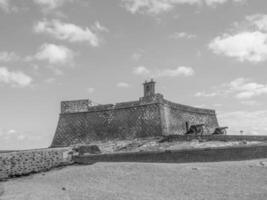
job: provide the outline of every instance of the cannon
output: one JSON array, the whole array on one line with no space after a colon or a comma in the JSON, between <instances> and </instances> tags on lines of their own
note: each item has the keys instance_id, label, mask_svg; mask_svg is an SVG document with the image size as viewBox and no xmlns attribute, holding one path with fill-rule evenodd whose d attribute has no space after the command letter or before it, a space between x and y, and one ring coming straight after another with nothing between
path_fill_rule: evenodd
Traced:
<instances>
[{"instance_id":1,"label":"cannon","mask_svg":"<svg viewBox=\"0 0 267 200\"><path fill-rule=\"evenodd\" d=\"M200 135L202 136L204 132L204 128L205 124L197 124L195 125L191 125L189 129L185 134L188 135L197 135L195 136Z\"/></svg>"},{"instance_id":2,"label":"cannon","mask_svg":"<svg viewBox=\"0 0 267 200\"><path fill-rule=\"evenodd\" d=\"M212 135L226 135L227 131L225 130L229 128L227 127L220 127L216 128Z\"/></svg>"}]
</instances>

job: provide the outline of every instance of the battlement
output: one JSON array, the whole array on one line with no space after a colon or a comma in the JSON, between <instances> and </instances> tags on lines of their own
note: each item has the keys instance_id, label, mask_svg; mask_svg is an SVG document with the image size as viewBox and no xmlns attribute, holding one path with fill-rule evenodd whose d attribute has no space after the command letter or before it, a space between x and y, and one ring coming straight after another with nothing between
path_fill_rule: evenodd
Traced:
<instances>
[{"instance_id":1,"label":"battlement","mask_svg":"<svg viewBox=\"0 0 267 200\"><path fill-rule=\"evenodd\" d=\"M84 99L82 100L78 100L66 101L62 101L61 104L61 113L69 113L80 112L84 112L88 111L89 103L90 102L89 99Z\"/></svg>"},{"instance_id":2,"label":"battlement","mask_svg":"<svg viewBox=\"0 0 267 200\"><path fill-rule=\"evenodd\" d=\"M133 107L137 107L142 105L151 104L161 104L165 106L172 107L170 108L193 113L204 114L215 115L215 110L194 107L186 105L175 103L164 99L162 94L153 94L155 95L140 97L139 101L119 102L121 103L112 104L96 105L92 105L92 102L88 99L79 100L67 101L62 101L61 104L61 114L75 113L86 112L94 112L108 110L120 109Z\"/></svg>"},{"instance_id":3,"label":"battlement","mask_svg":"<svg viewBox=\"0 0 267 200\"><path fill-rule=\"evenodd\" d=\"M139 101L119 102L121 103L111 104L98 105L94 106L90 105L90 100L80 100L66 101L62 101L61 104L61 114L81 113L84 112L96 112L103 111L120 109L129 108L147 105L152 104L157 104L162 102L161 98L157 98L162 96L149 96L151 97L142 98L141 97Z\"/></svg>"}]
</instances>

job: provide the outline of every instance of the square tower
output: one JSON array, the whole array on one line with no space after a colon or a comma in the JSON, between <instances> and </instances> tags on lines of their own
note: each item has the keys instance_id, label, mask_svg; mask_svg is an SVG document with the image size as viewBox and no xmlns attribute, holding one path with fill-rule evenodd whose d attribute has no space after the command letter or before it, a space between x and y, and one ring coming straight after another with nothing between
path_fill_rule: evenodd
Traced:
<instances>
[{"instance_id":1,"label":"square tower","mask_svg":"<svg viewBox=\"0 0 267 200\"><path fill-rule=\"evenodd\" d=\"M152 78L149 82L146 81L143 83L144 87L144 97L154 96L155 94L155 82Z\"/></svg>"}]
</instances>

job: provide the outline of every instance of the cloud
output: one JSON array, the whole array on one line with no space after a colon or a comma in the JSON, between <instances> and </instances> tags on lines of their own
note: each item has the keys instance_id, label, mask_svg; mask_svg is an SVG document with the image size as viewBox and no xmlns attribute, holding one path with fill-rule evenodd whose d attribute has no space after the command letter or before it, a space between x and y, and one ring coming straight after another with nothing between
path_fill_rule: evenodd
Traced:
<instances>
[{"instance_id":1,"label":"cloud","mask_svg":"<svg viewBox=\"0 0 267 200\"><path fill-rule=\"evenodd\" d=\"M226 3L226 2L230 2L231 0L205 0L206 5L210 6L214 6ZM234 2L238 2L243 3L241 2L245 2L248 0L232 0L233 3Z\"/></svg>"},{"instance_id":2,"label":"cloud","mask_svg":"<svg viewBox=\"0 0 267 200\"><path fill-rule=\"evenodd\" d=\"M9 0L0 0L0 8L5 11L8 12L9 10Z\"/></svg>"},{"instance_id":3,"label":"cloud","mask_svg":"<svg viewBox=\"0 0 267 200\"><path fill-rule=\"evenodd\" d=\"M250 25L255 27L261 31L265 31L266 33L267 29L267 15L259 14L254 14L256 15L251 15L246 17L246 19L250 24Z\"/></svg>"},{"instance_id":4,"label":"cloud","mask_svg":"<svg viewBox=\"0 0 267 200\"><path fill-rule=\"evenodd\" d=\"M244 22L240 23L235 23L234 25L236 30L232 33L225 33L215 38L210 42L209 47L215 54L221 54L230 57L234 58L241 62L247 61L255 63L262 62L267 60L267 15L259 15L255 15L247 16Z\"/></svg>"},{"instance_id":5,"label":"cloud","mask_svg":"<svg viewBox=\"0 0 267 200\"><path fill-rule=\"evenodd\" d=\"M218 95L218 93L216 92L206 93L208 92L198 92L194 95L197 97L213 97Z\"/></svg>"},{"instance_id":6,"label":"cloud","mask_svg":"<svg viewBox=\"0 0 267 200\"><path fill-rule=\"evenodd\" d=\"M179 66L179 67L172 69L163 69L158 71L156 75L156 77L171 77L186 76L186 77L194 75L194 71L193 68L184 66Z\"/></svg>"},{"instance_id":7,"label":"cloud","mask_svg":"<svg viewBox=\"0 0 267 200\"><path fill-rule=\"evenodd\" d=\"M167 12L173 9L175 6L184 4L191 5L198 5L198 6L202 5L213 6L221 4L228 2L244 2L247 0L121 0L122 2L123 7L125 7L127 11L131 12L133 14L137 13L148 14L154 15L162 13Z\"/></svg>"},{"instance_id":8,"label":"cloud","mask_svg":"<svg viewBox=\"0 0 267 200\"><path fill-rule=\"evenodd\" d=\"M0 128L0 137L1 138L0 143L0 150L13 150L30 149L43 148L47 148L50 144L52 135L48 134L49 135L39 134L41 133L36 134L36 132L22 131L20 131L13 129Z\"/></svg>"},{"instance_id":9,"label":"cloud","mask_svg":"<svg viewBox=\"0 0 267 200\"><path fill-rule=\"evenodd\" d=\"M141 60L144 55L145 51L142 49L138 49L137 51L132 53L131 58L133 61L137 61L136 62Z\"/></svg>"},{"instance_id":10,"label":"cloud","mask_svg":"<svg viewBox=\"0 0 267 200\"><path fill-rule=\"evenodd\" d=\"M252 105L252 101L248 102L247 99L251 99L251 98L267 94L267 84L263 84L251 81L249 79L243 78L238 78L236 79L229 82L231 83L225 83L220 86L214 88L215 91L209 92L198 92L194 95L197 97L206 97L225 96L229 95L233 96L238 99L243 100L247 100L240 103L245 104L246 101L246 103Z\"/></svg>"},{"instance_id":11,"label":"cloud","mask_svg":"<svg viewBox=\"0 0 267 200\"><path fill-rule=\"evenodd\" d=\"M176 32L171 35L170 36L171 39L182 39L180 38L188 39L192 39L196 38L196 35L184 32Z\"/></svg>"},{"instance_id":12,"label":"cloud","mask_svg":"<svg viewBox=\"0 0 267 200\"><path fill-rule=\"evenodd\" d=\"M51 70L57 75L62 75L63 73L62 69L66 67L74 67L75 65L74 58L77 54L77 53L67 47L62 45L58 45L49 43L45 43L40 46L37 52L33 55L28 56L23 59L23 61L32 63L33 68L36 70L40 68L40 66L43 66ZM36 64L36 61L40 61L40 63Z\"/></svg>"},{"instance_id":13,"label":"cloud","mask_svg":"<svg viewBox=\"0 0 267 200\"><path fill-rule=\"evenodd\" d=\"M72 2L74 0L33 0L33 2L37 4L46 8L47 9L55 9L62 6L63 4L68 2Z\"/></svg>"},{"instance_id":14,"label":"cloud","mask_svg":"<svg viewBox=\"0 0 267 200\"><path fill-rule=\"evenodd\" d=\"M41 61L44 60L49 62L49 64L59 64L59 65L72 63L75 53L70 49L64 46L52 44L43 44L40 48L38 52L35 54L34 59L41 60Z\"/></svg>"},{"instance_id":15,"label":"cloud","mask_svg":"<svg viewBox=\"0 0 267 200\"><path fill-rule=\"evenodd\" d=\"M91 94L95 92L95 88L89 87L88 89L87 87L87 91L90 95Z\"/></svg>"},{"instance_id":16,"label":"cloud","mask_svg":"<svg viewBox=\"0 0 267 200\"><path fill-rule=\"evenodd\" d=\"M19 9L15 6L11 5L10 0L0 0L0 11L1 9L5 12L8 13L13 12L17 12L18 10Z\"/></svg>"},{"instance_id":17,"label":"cloud","mask_svg":"<svg viewBox=\"0 0 267 200\"><path fill-rule=\"evenodd\" d=\"M244 130L244 134L255 135L259 134L260 135L266 135L267 127L267 110L261 110L257 111L235 111L218 113L218 118L222 126L229 126L229 130L228 133L231 134L240 134L241 129L243 132Z\"/></svg>"},{"instance_id":18,"label":"cloud","mask_svg":"<svg viewBox=\"0 0 267 200\"><path fill-rule=\"evenodd\" d=\"M10 71L5 67L0 67L0 83L6 84L10 84L11 86L18 87L23 87L30 86L30 85L32 82L32 78L24 73L20 71Z\"/></svg>"},{"instance_id":19,"label":"cloud","mask_svg":"<svg viewBox=\"0 0 267 200\"><path fill-rule=\"evenodd\" d=\"M251 106L260 105L260 103L254 100L243 100L245 101L241 101L241 104L248 106Z\"/></svg>"},{"instance_id":20,"label":"cloud","mask_svg":"<svg viewBox=\"0 0 267 200\"><path fill-rule=\"evenodd\" d=\"M146 75L150 74L150 72L146 67L142 66L137 66L139 67L134 68L133 73L137 75Z\"/></svg>"},{"instance_id":21,"label":"cloud","mask_svg":"<svg viewBox=\"0 0 267 200\"><path fill-rule=\"evenodd\" d=\"M20 57L13 52L2 51L1 53L0 51L0 62L7 62L16 61L20 59Z\"/></svg>"},{"instance_id":22,"label":"cloud","mask_svg":"<svg viewBox=\"0 0 267 200\"><path fill-rule=\"evenodd\" d=\"M118 82L116 86L120 88L127 88L131 86L127 83L125 82L119 82L119 84Z\"/></svg>"},{"instance_id":23,"label":"cloud","mask_svg":"<svg viewBox=\"0 0 267 200\"><path fill-rule=\"evenodd\" d=\"M34 27L34 31L37 33L44 33L50 35L50 36L59 40L65 40L73 43L76 42L88 42L91 46L95 47L99 46L100 42L100 39L98 35L96 35L100 32L107 31L109 30L103 26L98 22L96 22L93 26L94 32L87 27L85 28L80 27L74 24L68 23L64 23L59 20L54 19L54 20L49 21L45 19L43 20L38 22Z\"/></svg>"},{"instance_id":24,"label":"cloud","mask_svg":"<svg viewBox=\"0 0 267 200\"><path fill-rule=\"evenodd\" d=\"M229 90L235 92L236 92L236 98L241 99L248 99L253 97L258 96L265 94L267 94L267 83L266 85L254 82L249 82L249 79L239 78L230 82L229 86Z\"/></svg>"},{"instance_id":25,"label":"cloud","mask_svg":"<svg viewBox=\"0 0 267 200\"><path fill-rule=\"evenodd\" d=\"M243 32L236 34L232 35L228 34L224 34L223 36L219 36L214 39L209 45L209 47L214 53L218 54L222 54L226 56L235 58L241 62L246 61L255 62L255 63L259 62L264 61L267 59L267 34L257 31L253 32Z\"/></svg>"},{"instance_id":26,"label":"cloud","mask_svg":"<svg viewBox=\"0 0 267 200\"><path fill-rule=\"evenodd\" d=\"M44 80L44 82L49 84L52 83L53 83L57 80L54 78L48 78Z\"/></svg>"},{"instance_id":27,"label":"cloud","mask_svg":"<svg viewBox=\"0 0 267 200\"><path fill-rule=\"evenodd\" d=\"M194 71L193 68L184 66L180 66L172 69L164 68L166 69L157 69L152 71L147 68L143 66L139 66L139 67L134 68L133 73L137 75L143 75L153 77L155 78L160 77L173 77L186 76L184 77L192 76L194 75Z\"/></svg>"},{"instance_id":28,"label":"cloud","mask_svg":"<svg viewBox=\"0 0 267 200\"><path fill-rule=\"evenodd\" d=\"M98 31L105 32L109 32L109 29L102 25L97 21L96 21L92 27L93 30Z\"/></svg>"}]
</instances>

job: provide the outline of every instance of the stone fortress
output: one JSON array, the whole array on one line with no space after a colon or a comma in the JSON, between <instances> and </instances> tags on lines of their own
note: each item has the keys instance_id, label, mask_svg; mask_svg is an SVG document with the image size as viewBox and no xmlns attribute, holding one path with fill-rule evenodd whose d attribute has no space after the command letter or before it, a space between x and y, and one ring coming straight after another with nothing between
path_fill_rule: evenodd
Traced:
<instances>
[{"instance_id":1,"label":"stone fortress","mask_svg":"<svg viewBox=\"0 0 267 200\"><path fill-rule=\"evenodd\" d=\"M200 124L204 124L204 135L209 135L213 133L215 129L219 126L216 115L214 110L198 108L171 102L165 99L162 94L155 93L155 82L152 80L143 84L144 90L144 96L137 101L126 102L111 104L92 106L90 99L83 100L65 101L61 102L61 111L58 123L51 147L62 147L80 143L87 144L94 141L103 141L115 139L131 139L135 138L148 137L172 135L184 135L188 130L191 125Z\"/></svg>"}]
</instances>

